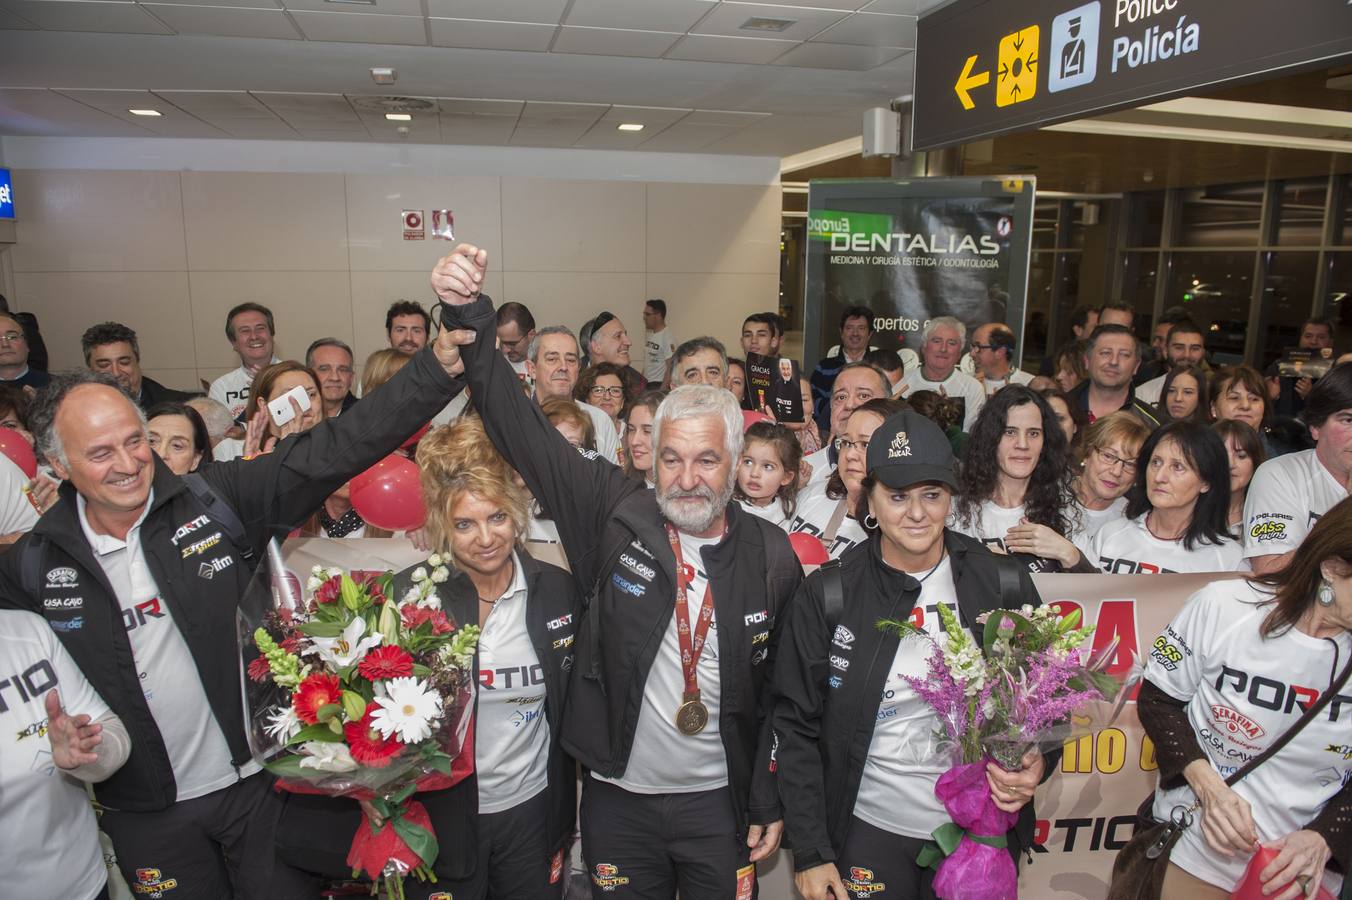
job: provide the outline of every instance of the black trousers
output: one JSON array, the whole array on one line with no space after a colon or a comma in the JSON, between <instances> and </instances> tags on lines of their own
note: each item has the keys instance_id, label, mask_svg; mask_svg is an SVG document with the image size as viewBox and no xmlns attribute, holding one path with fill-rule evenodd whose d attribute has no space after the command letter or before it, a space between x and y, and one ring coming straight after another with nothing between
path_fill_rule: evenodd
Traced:
<instances>
[{"instance_id":1,"label":"black trousers","mask_svg":"<svg viewBox=\"0 0 1352 900\"><path fill-rule=\"evenodd\" d=\"M547 830L547 792L542 791L534 797L500 813L479 814L477 821L478 863L472 876L463 880L440 879L436 882L421 883L414 876L406 879L404 888L408 900L561 900L567 882L568 864L566 849L550 854ZM442 852L464 852L468 848L442 847Z\"/></svg>"},{"instance_id":2,"label":"black trousers","mask_svg":"<svg viewBox=\"0 0 1352 900\"><path fill-rule=\"evenodd\" d=\"M205 796L179 802L164 810L153 812L130 812L107 809L99 824L112 841L120 869L134 896L175 900L311 900L318 895L319 881L274 860L273 839L282 801L271 790L272 779L260 773Z\"/></svg>"},{"instance_id":3,"label":"black trousers","mask_svg":"<svg viewBox=\"0 0 1352 900\"><path fill-rule=\"evenodd\" d=\"M652 795L635 793L590 777L584 781L580 817L584 856L591 879L593 900L672 900L679 890L681 900L752 900L756 894L755 866L749 862L749 849L738 834L728 788L702 792Z\"/></svg>"},{"instance_id":4,"label":"black trousers","mask_svg":"<svg viewBox=\"0 0 1352 900\"><path fill-rule=\"evenodd\" d=\"M852 817L837 863L838 872L851 900L935 900L932 888L933 870L920 868L917 863L918 854L929 841L895 834L876 827L856 817Z\"/></svg>"}]
</instances>

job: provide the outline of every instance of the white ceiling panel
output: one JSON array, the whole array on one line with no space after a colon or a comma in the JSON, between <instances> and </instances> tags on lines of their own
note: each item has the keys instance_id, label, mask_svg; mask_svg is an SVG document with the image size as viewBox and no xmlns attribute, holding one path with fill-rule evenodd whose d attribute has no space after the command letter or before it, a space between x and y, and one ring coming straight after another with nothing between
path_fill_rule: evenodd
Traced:
<instances>
[{"instance_id":1,"label":"white ceiling panel","mask_svg":"<svg viewBox=\"0 0 1352 900\"><path fill-rule=\"evenodd\" d=\"M495 50L544 52L549 49L549 45L557 30L557 25L513 22L500 22L464 19L430 18L432 42L434 46Z\"/></svg>"},{"instance_id":2,"label":"white ceiling panel","mask_svg":"<svg viewBox=\"0 0 1352 900\"><path fill-rule=\"evenodd\" d=\"M231 137L243 139L258 139L277 140L294 139L300 137L298 132L280 120L244 119L211 120L212 125Z\"/></svg>"},{"instance_id":3,"label":"white ceiling panel","mask_svg":"<svg viewBox=\"0 0 1352 900\"><path fill-rule=\"evenodd\" d=\"M815 42L807 42L789 51L774 61L773 65L800 67L866 71L898 57L910 51L902 48L871 47Z\"/></svg>"},{"instance_id":4,"label":"white ceiling panel","mask_svg":"<svg viewBox=\"0 0 1352 900\"><path fill-rule=\"evenodd\" d=\"M655 32L605 28L562 26L552 48L555 52L606 56L661 57L682 35L674 33Z\"/></svg>"},{"instance_id":5,"label":"white ceiling panel","mask_svg":"<svg viewBox=\"0 0 1352 900\"><path fill-rule=\"evenodd\" d=\"M524 101L508 100L495 100L464 98L439 98L437 102L440 113L444 116L451 116L497 118L510 118L513 122L520 117L525 105Z\"/></svg>"},{"instance_id":6,"label":"white ceiling panel","mask_svg":"<svg viewBox=\"0 0 1352 900\"><path fill-rule=\"evenodd\" d=\"M738 128L757 123L768 118L770 114L764 113L712 110L701 110L697 109L688 116L680 121L679 125L683 127L691 125L734 127Z\"/></svg>"},{"instance_id":7,"label":"white ceiling panel","mask_svg":"<svg viewBox=\"0 0 1352 900\"><path fill-rule=\"evenodd\" d=\"M104 0L57 2L50 0L7 0L3 5L6 10L45 30L64 31L108 32L130 34L172 34L171 30L133 3Z\"/></svg>"},{"instance_id":8,"label":"white ceiling panel","mask_svg":"<svg viewBox=\"0 0 1352 900\"><path fill-rule=\"evenodd\" d=\"M223 137L222 132L148 91L110 90L60 90L59 92L70 99L80 102L156 134L177 137ZM153 108L160 112L161 116L151 117L134 116L128 111L132 108Z\"/></svg>"},{"instance_id":9,"label":"white ceiling panel","mask_svg":"<svg viewBox=\"0 0 1352 900\"><path fill-rule=\"evenodd\" d=\"M175 0L177 4L186 5L221 7L258 8L279 8L283 5L277 0Z\"/></svg>"},{"instance_id":10,"label":"white ceiling panel","mask_svg":"<svg viewBox=\"0 0 1352 900\"><path fill-rule=\"evenodd\" d=\"M406 15L421 16L423 12L420 0L377 0L373 3L335 2L331 0L281 0L281 5L290 10L301 10L327 12L344 12L387 15Z\"/></svg>"},{"instance_id":11,"label":"white ceiling panel","mask_svg":"<svg viewBox=\"0 0 1352 900\"><path fill-rule=\"evenodd\" d=\"M712 125L689 125L682 121L639 145L637 149L658 152L692 152L700 150L736 132L738 127Z\"/></svg>"},{"instance_id":12,"label":"white ceiling panel","mask_svg":"<svg viewBox=\"0 0 1352 900\"><path fill-rule=\"evenodd\" d=\"M544 24L558 24L568 0L427 0L428 15L436 17Z\"/></svg>"},{"instance_id":13,"label":"white ceiling panel","mask_svg":"<svg viewBox=\"0 0 1352 900\"><path fill-rule=\"evenodd\" d=\"M38 88L0 88L0 113L6 124L5 133L58 136L96 134L100 135L145 137L151 134L147 130L76 101L50 90Z\"/></svg>"},{"instance_id":14,"label":"white ceiling panel","mask_svg":"<svg viewBox=\"0 0 1352 900\"><path fill-rule=\"evenodd\" d=\"M583 104L536 102L527 102L511 138L510 143L531 146L572 146L610 108L603 104Z\"/></svg>"},{"instance_id":15,"label":"white ceiling panel","mask_svg":"<svg viewBox=\"0 0 1352 900\"><path fill-rule=\"evenodd\" d=\"M301 131L330 129L365 132L355 111L342 94L312 94L253 92L254 96L285 121Z\"/></svg>"},{"instance_id":16,"label":"white ceiling panel","mask_svg":"<svg viewBox=\"0 0 1352 900\"><path fill-rule=\"evenodd\" d=\"M665 58L671 59L743 64L762 64L770 62L799 42L788 40L776 40L696 34L689 34L682 38L678 44L665 54Z\"/></svg>"},{"instance_id":17,"label":"white ceiling panel","mask_svg":"<svg viewBox=\"0 0 1352 900\"><path fill-rule=\"evenodd\" d=\"M741 37L773 38L798 41L808 39L839 21L847 15L846 11L814 9L802 7L778 6L736 2L723 2L692 29L692 33ZM743 30L743 25L753 18L786 20L793 23L781 31Z\"/></svg>"},{"instance_id":18,"label":"white ceiling panel","mask_svg":"<svg viewBox=\"0 0 1352 900\"><path fill-rule=\"evenodd\" d=\"M427 45L426 27L422 16L372 15L344 12L294 11L290 14L307 38L314 41L330 41L356 43Z\"/></svg>"},{"instance_id":19,"label":"white ceiling panel","mask_svg":"<svg viewBox=\"0 0 1352 900\"><path fill-rule=\"evenodd\" d=\"M144 8L150 11L176 31L185 34L199 34L234 37L300 39L300 36L281 9L226 8L172 4L144 4Z\"/></svg>"},{"instance_id":20,"label":"white ceiling panel","mask_svg":"<svg viewBox=\"0 0 1352 900\"><path fill-rule=\"evenodd\" d=\"M470 144L502 146L509 143L516 126L515 119L489 119L478 117L452 116L443 115L440 121L442 142L450 144Z\"/></svg>"},{"instance_id":21,"label":"white ceiling panel","mask_svg":"<svg viewBox=\"0 0 1352 900\"><path fill-rule=\"evenodd\" d=\"M573 4L564 22L567 25L651 31L685 32L716 6L715 0L573 0Z\"/></svg>"},{"instance_id":22,"label":"white ceiling panel","mask_svg":"<svg viewBox=\"0 0 1352 900\"><path fill-rule=\"evenodd\" d=\"M911 16L902 16L865 13L856 13L825 31L816 40L828 43L861 45L866 46L915 48L917 18Z\"/></svg>"},{"instance_id":23,"label":"white ceiling panel","mask_svg":"<svg viewBox=\"0 0 1352 900\"><path fill-rule=\"evenodd\" d=\"M37 26L3 8L0 8L0 29L28 30L36 28Z\"/></svg>"},{"instance_id":24,"label":"white ceiling panel","mask_svg":"<svg viewBox=\"0 0 1352 900\"><path fill-rule=\"evenodd\" d=\"M818 9L824 9L839 10L847 12L852 12L867 6L870 0L801 0L800 5ZM776 0L740 0L751 5L786 5ZM916 2L916 0L901 0L901 2Z\"/></svg>"},{"instance_id":25,"label":"white ceiling panel","mask_svg":"<svg viewBox=\"0 0 1352 900\"><path fill-rule=\"evenodd\" d=\"M251 119L280 121L276 115L263 103L246 91L180 91L156 90L154 94L176 107L204 119L214 120L227 119Z\"/></svg>"}]
</instances>

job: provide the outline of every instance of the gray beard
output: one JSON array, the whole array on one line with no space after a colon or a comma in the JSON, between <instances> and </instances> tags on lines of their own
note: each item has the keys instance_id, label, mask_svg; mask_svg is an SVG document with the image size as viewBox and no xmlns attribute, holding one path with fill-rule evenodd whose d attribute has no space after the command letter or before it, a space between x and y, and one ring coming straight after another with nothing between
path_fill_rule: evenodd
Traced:
<instances>
[{"instance_id":1,"label":"gray beard","mask_svg":"<svg viewBox=\"0 0 1352 900\"><path fill-rule=\"evenodd\" d=\"M724 488L717 496L705 486L698 487L693 493L700 496L703 502L692 509L688 506L682 507L679 502L671 497L671 493L679 493L679 489L665 493L657 491L657 500L659 508L665 518L680 531L690 533L702 533L709 530L724 511L733 494L733 482L731 474Z\"/></svg>"}]
</instances>

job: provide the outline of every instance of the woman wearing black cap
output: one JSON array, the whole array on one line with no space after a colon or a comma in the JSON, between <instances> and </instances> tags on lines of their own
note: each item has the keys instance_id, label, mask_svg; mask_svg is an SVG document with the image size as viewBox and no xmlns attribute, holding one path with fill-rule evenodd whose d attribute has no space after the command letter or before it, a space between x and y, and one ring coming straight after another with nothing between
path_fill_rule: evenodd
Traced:
<instances>
[{"instance_id":1,"label":"woman wearing black cap","mask_svg":"<svg viewBox=\"0 0 1352 900\"><path fill-rule=\"evenodd\" d=\"M784 814L786 845L794 847L796 885L806 900L836 900L886 889L888 897L932 899L931 872L920 867L916 858L934 830L950 819L933 791L938 778L953 762L934 747L935 717L902 676L924 676L929 642L904 640L875 626L880 619L907 619L941 640L936 606L947 605L970 630L985 610L1041 603L1026 569L1013 560L991 554L979 541L945 528L957 484L949 442L937 425L909 410L889 417L871 437L858 513L870 537L804 581L790 607L779 646L774 674L777 699L772 721L778 741L776 763ZM1029 802L1048 765L1033 752L1018 773L991 767L987 774L995 804L1021 814L1007 840L1011 855L1032 846L1034 815Z\"/></svg>"}]
</instances>

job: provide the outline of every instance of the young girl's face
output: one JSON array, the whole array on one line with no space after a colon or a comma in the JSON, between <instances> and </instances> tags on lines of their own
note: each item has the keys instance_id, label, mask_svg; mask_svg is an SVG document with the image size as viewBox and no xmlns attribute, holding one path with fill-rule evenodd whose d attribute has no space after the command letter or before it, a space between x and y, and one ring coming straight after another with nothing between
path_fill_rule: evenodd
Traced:
<instances>
[{"instance_id":1,"label":"young girl's face","mask_svg":"<svg viewBox=\"0 0 1352 900\"><path fill-rule=\"evenodd\" d=\"M737 473L738 484L742 492L751 500L762 503L772 500L780 489L791 482L794 474L787 471L773 445L765 441L749 441L744 447Z\"/></svg>"}]
</instances>

